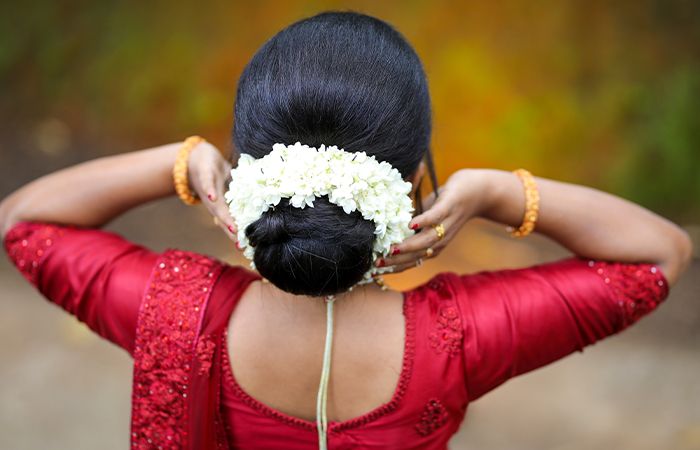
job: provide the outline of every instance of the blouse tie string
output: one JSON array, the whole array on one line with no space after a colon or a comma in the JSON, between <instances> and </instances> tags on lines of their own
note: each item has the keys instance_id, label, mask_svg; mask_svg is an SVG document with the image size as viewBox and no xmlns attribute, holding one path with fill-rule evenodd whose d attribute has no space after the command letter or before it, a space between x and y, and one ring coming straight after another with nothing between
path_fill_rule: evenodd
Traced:
<instances>
[{"instance_id":1,"label":"blouse tie string","mask_svg":"<svg viewBox=\"0 0 700 450\"><path fill-rule=\"evenodd\" d=\"M335 299L335 295L329 295L325 297L326 309L326 333L322 372L319 387L317 398L317 406L316 417L319 440L319 450L327 450L327 398L328 382L330 374L331 354L333 335L333 306Z\"/></svg>"}]
</instances>

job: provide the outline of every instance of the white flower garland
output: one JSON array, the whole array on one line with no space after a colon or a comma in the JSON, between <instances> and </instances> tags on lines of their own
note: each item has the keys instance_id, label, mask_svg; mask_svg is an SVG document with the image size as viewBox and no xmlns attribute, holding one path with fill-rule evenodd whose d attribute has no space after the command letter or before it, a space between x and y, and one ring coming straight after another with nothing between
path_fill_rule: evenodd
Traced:
<instances>
[{"instance_id":1,"label":"white flower garland","mask_svg":"<svg viewBox=\"0 0 700 450\"><path fill-rule=\"evenodd\" d=\"M296 208L313 207L314 198L327 195L330 202L342 207L347 214L359 210L365 220L372 220L375 225L375 238L373 246L372 265L359 284L372 281L372 275L392 271L393 267L375 267L374 262L380 257L387 256L392 244L399 243L415 232L408 227L414 208L410 197L411 183L404 181L398 171L385 161L379 162L372 156L367 156L365 152L349 153L335 146L315 148L298 142L293 145L275 144L272 151L258 160L247 154L241 154L237 167L231 170L231 181L224 197L229 206L229 210L236 223L238 241L245 255L251 262L250 267L254 269L254 249L249 243L244 230L251 223L259 219L264 212L278 204L282 198L290 198L290 204Z\"/></svg>"}]
</instances>

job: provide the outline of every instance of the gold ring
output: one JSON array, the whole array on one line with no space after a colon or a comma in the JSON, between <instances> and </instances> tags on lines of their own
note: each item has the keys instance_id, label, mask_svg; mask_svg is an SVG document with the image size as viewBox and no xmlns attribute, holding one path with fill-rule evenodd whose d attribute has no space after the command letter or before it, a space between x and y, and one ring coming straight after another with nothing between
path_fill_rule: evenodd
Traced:
<instances>
[{"instance_id":1,"label":"gold ring","mask_svg":"<svg viewBox=\"0 0 700 450\"><path fill-rule=\"evenodd\" d=\"M416 262L416 267L420 267L423 263L423 258L418 258L418 260Z\"/></svg>"},{"instance_id":2,"label":"gold ring","mask_svg":"<svg viewBox=\"0 0 700 450\"><path fill-rule=\"evenodd\" d=\"M445 235L445 229L443 223L441 223L437 225L433 225L433 227L435 230L437 234L438 240L441 240Z\"/></svg>"},{"instance_id":3,"label":"gold ring","mask_svg":"<svg viewBox=\"0 0 700 450\"><path fill-rule=\"evenodd\" d=\"M382 276L378 275L374 275L376 276L373 276L373 281L382 288L380 289L382 290L386 290L388 289Z\"/></svg>"},{"instance_id":4,"label":"gold ring","mask_svg":"<svg viewBox=\"0 0 700 450\"><path fill-rule=\"evenodd\" d=\"M431 258L434 252L434 251L431 247L428 247L425 253L426 257Z\"/></svg>"}]
</instances>

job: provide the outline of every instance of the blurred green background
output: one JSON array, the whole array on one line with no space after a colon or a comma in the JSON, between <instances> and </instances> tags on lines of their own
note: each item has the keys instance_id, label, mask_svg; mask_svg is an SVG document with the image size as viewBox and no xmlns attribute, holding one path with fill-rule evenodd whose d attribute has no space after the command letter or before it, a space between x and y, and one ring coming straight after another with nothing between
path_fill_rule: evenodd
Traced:
<instances>
[{"instance_id":1,"label":"blurred green background","mask_svg":"<svg viewBox=\"0 0 700 450\"><path fill-rule=\"evenodd\" d=\"M101 156L127 152L176 141L197 133L229 152L235 87L243 67L264 41L291 22L327 9L354 10L377 16L394 25L415 47L427 70L434 111L433 149L440 183L461 167L529 168L536 175L593 186L633 200L683 225L695 236L697 257L700 228L700 2L675 0L605 1L601 0L465 2L433 1L258 1L254 2L110 1L45 1L4 2L0 20L0 199L31 180L61 168ZM627 331L525 376L512 380L472 405L463 426L451 442L451 449L510 450L696 450L700 447L700 263L697 258L660 309ZM97 337L59 308L50 307L3 257L0 268L0 449L118 450L128 446L132 363L127 354ZM437 259L428 260L421 268L386 277L392 288L408 289L443 271L465 272L521 266L562 258L568 252L539 234L515 241L501 227L475 219L464 228ZM187 208L175 196L130 211L105 227L159 252L170 246L208 254L233 264L248 265L202 207Z\"/></svg>"},{"instance_id":2,"label":"blurred green background","mask_svg":"<svg viewBox=\"0 0 700 450\"><path fill-rule=\"evenodd\" d=\"M395 25L414 45L425 64L433 101L435 127L433 145L441 180L458 167L526 167L537 174L566 181L578 182L609 190L683 222L700 219L700 165L700 2L644 0L640 1L551 1L451 2L447 1L361 2L314 1L198 2L14 2L0 17L0 81L5 88L0 105L3 164L20 148L39 158L60 159L62 153L79 153L76 158L127 151L180 139L189 134L201 134L223 147L228 146L235 89L241 70L257 48L273 34L296 19L327 9L352 9L375 15ZM14 182L4 178L0 191L7 191Z\"/></svg>"}]
</instances>

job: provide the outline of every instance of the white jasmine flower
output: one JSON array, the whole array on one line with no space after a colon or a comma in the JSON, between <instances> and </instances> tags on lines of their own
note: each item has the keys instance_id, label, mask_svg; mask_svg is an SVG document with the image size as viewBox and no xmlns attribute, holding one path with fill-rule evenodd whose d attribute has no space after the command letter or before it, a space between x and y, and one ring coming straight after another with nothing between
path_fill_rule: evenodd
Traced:
<instances>
[{"instance_id":1,"label":"white jasmine flower","mask_svg":"<svg viewBox=\"0 0 700 450\"><path fill-rule=\"evenodd\" d=\"M271 152L260 159L244 154L240 156L237 167L231 170L232 180L224 197L238 230L237 236L245 257L251 261L250 267L254 269L254 250L245 235L245 228L271 207L275 206L284 198L288 198L291 205L298 208L313 207L313 199L326 195L330 202L342 207L347 215L357 210L365 219L373 222L375 226L372 260L388 255L392 245L400 242L415 232L407 226L412 218L413 206L410 198L411 184L403 180L400 173L387 162L379 161L363 152L351 153L335 147L322 145L317 149L297 142L293 145L274 144ZM393 271L392 267L373 267L364 276L362 283L372 281L372 275Z\"/></svg>"}]
</instances>

